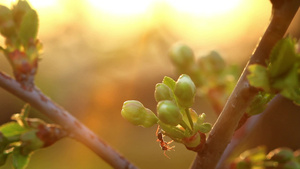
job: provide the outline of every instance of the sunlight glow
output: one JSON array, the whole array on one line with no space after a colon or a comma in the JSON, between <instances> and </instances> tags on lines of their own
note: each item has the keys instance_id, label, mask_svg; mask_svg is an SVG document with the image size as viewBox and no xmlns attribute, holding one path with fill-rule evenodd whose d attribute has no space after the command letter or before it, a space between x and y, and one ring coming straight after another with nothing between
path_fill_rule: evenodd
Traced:
<instances>
[{"instance_id":1,"label":"sunlight glow","mask_svg":"<svg viewBox=\"0 0 300 169\"><path fill-rule=\"evenodd\" d=\"M33 8L38 8L36 9L40 8L38 9L42 8L45 8L53 6L58 5L58 0L28 0L30 4L31 4Z\"/></svg>"},{"instance_id":2,"label":"sunlight glow","mask_svg":"<svg viewBox=\"0 0 300 169\"><path fill-rule=\"evenodd\" d=\"M58 5L58 0L27 0L31 5L34 9L47 8L53 6ZM17 0L1 0L1 4L7 5L10 6L13 2L13 5L16 1L17 3Z\"/></svg>"},{"instance_id":3,"label":"sunlight glow","mask_svg":"<svg viewBox=\"0 0 300 169\"><path fill-rule=\"evenodd\" d=\"M134 15L138 14L145 13L153 1L153 0L109 0L88 0L91 6L92 6L98 10L107 13L114 15Z\"/></svg>"},{"instance_id":4,"label":"sunlight glow","mask_svg":"<svg viewBox=\"0 0 300 169\"><path fill-rule=\"evenodd\" d=\"M177 10L183 12L192 14L196 15L209 16L219 15L227 13L236 8L240 5L241 0L183 0L166 0L169 4Z\"/></svg>"}]
</instances>

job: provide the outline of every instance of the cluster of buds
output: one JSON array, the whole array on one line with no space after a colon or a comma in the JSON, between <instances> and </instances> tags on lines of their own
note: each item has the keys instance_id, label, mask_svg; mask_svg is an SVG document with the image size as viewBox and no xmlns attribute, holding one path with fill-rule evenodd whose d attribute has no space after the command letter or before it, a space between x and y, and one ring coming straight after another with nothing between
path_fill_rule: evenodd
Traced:
<instances>
[{"instance_id":1,"label":"cluster of buds","mask_svg":"<svg viewBox=\"0 0 300 169\"><path fill-rule=\"evenodd\" d=\"M36 37L38 30L38 16L36 11L30 7L27 1L20 0L10 9L4 6L0 5L0 31L1 35L5 38L5 47L1 47L1 49L4 53L11 65L12 66L14 75L17 81L21 83L23 88L30 90L33 86L34 76L36 74L39 56L42 50L42 45Z\"/></svg>"},{"instance_id":2,"label":"cluster of buds","mask_svg":"<svg viewBox=\"0 0 300 169\"><path fill-rule=\"evenodd\" d=\"M266 154L266 147L259 147L252 149L244 152L230 164L230 168L233 169L250 169L255 168L284 169L300 169L300 150L294 151L288 148L278 148L269 152L270 153Z\"/></svg>"},{"instance_id":3,"label":"cluster of buds","mask_svg":"<svg viewBox=\"0 0 300 169\"><path fill-rule=\"evenodd\" d=\"M4 165L9 154L12 154L13 158L13 163L16 168L22 168L26 166L29 158L32 153L36 150L47 147L64 137L68 134L59 126L52 124L48 124L43 121L39 119L33 118L27 118L29 111L29 107L30 106L26 105L20 114L13 114L12 118L14 122L7 123L1 126L0 127L0 166Z\"/></svg>"},{"instance_id":4,"label":"cluster of buds","mask_svg":"<svg viewBox=\"0 0 300 169\"><path fill-rule=\"evenodd\" d=\"M226 66L225 62L219 54L215 51L213 51L208 54L204 56L200 57L196 60L195 56L191 48L181 43L177 43L171 48L170 52L170 56L171 60L175 67L178 74L185 74L189 75L203 96L206 96L210 101L213 107L217 113L220 113L222 109L225 104L228 97L233 89L238 78L240 72L236 66Z\"/></svg>"},{"instance_id":5,"label":"cluster of buds","mask_svg":"<svg viewBox=\"0 0 300 169\"><path fill-rule=\"evenodd\" d=\"M205 114L198 115L191 107L193 105L196 93L196 87L194 83L188 75L184 74L177 79L176 83L171 77L165 77L162 82L157 84L155 88L155 98L157 102L157 116L149 109L145 108L139 101L132 100L124 102L123 107L121 113L124 118L130 122L135 125L139 125L145 127L150 127L156 124L158 124L161 131L158 132L169 137L176 142L182 143L190 150L196 151L200 151L203 147L206 139L205 133L208 133L211 129L211 124L207 123L204 123ZM165 145L166 145L166 141L165 143L160 136L159 141ZM161 147L165 150L166 150L166 147Z\"/></svg>"}]
</instances>

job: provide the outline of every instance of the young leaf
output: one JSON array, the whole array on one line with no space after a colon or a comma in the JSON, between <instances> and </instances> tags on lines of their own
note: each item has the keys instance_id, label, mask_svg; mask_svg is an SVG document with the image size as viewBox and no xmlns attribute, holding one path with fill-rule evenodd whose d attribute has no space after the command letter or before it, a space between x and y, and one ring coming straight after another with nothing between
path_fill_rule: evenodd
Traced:
<instances>
[{"instance_id":1,"label":"young leaf","mask_svg":"<svg viewBox=\"0 0 300 169\"><path fill-rule=\"evenodd\" d=\"M268 73L266 67L256 64L248 66L248 69L250 73L247 77L250 84L251 85L258 88L261 88L268 92L269 90L270 92L270 84L268 78Z\"/></svg>"},{"instance_id":2,"label":"young leaf","mask_svg":"<svg viewBox=\"0 0 300 169\"><path fill-rule=\"evenodd\" d=\"M38 15L36 11L31 9L27 11L22 19L21 25L20 26L20 30L19 34L23 45L27 46L27 45L30 40L34 40L36 38L38 30Z\"/></svg>"},{"instance_id":3,"label":"young leaf","mask_svg":"<svg viewBox=\"0 0 300 169\"><path fill-rule=\"evenodd\" d=\"M257 94L253 100L248 108L247 107L246 113L251 116L254 115L256 115L263 112L267 105L267 104L274 96L275 95L264 92L259 92L261 93Z\"/></svg>"},{"instance_id":4,"label":"young leaf","mask_svg":"<svg viewBox=\"0 0 300 169\"><path fill-rule=\"evenodd\" d=\"M296 64L289 72L288 74L281 78L277 78L273 84L272 85L275 89L279 90L281 95L294 101L299 104L300 100L300 86L298 74L298 67Z\"/></svg>"},{"instance_id":5,"label":"young leaf","mask_svg":"<svg viewBox=\"0 0 300 169\"><path fill-rule=\"evenodd\" d=\"M272 77L276 77L281 75L285 73L289 70L290 70L293 64L295 63L296 59L295 45L295 41L290 37L285 37L287 38L284 38L277 43L271 52L270 59L270 63L268 68L270 72L270 76Z\"/></svg>"},{"instance_id":6,"label":"young leaf","mask_svg":"<svg viewBox=\"0 0 300 169\"><path fill-rule=\"evenodd\" d=\"M16 122L10 122L5 124L1 126L0 127L0 133L1 131L6 138L15 136L20 135L25 132L29 130L22 127Z\"/></svg>"},{"instance_id":7,"label":"young leaf","mask_svg":"<svg viewBox=\"0 0 300 169\"><path fill-rule=\"evenodd\" d=\"M20 147L15 147L13 152L12 155L13 165L15 169L25 169L28 164L30 156L31 155L23 155L21 152L21 151Z\"/></svg>"},{"instance_id":8,"label":"young leaf","mask_svg":"<svg viewBox=\"0 0 300 169\"><path fill-rule=\"evenodd\" d=\"M176 82L171 78L167 76L165 76L163 80L163 83L169 87L173 92L175 87Z\"/></svg>"}]
</instances>

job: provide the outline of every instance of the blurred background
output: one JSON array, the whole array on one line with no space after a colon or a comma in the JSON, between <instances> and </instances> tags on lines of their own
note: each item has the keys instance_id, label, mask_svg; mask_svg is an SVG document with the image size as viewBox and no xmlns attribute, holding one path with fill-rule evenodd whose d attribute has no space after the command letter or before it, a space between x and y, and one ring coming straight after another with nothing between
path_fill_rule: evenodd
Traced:
<instances>
[{"instance_id":1,"label":"blurred background","mask_svg":"<svg viewBox=\"0 0 300 169\"><path fill-rule=\"evenodd\" d=\"M197 57L207 54L212 50L218 51L227 62L235 63L243 67L246 63L268 24L271 14L271 3L267 0L255 0L251 1L239 0L212 0L208 1L198 0L140 0L49 0L45 1L37 0L28 0L34 8L38 11L40 20L39 38L44 46L44 50L36 79L36 83L43 92L74 115L127 158L142 169L164 169L168 168L179 169L188 168L193 160L196 154L186 150L183 145L175 143L175 151L167 152L169 159L164 156L155 135L156 127L146 129L133 126L122 118L120 112L124 101L133 99L139 100L147 107L156 112L156 103L154 97L155 84L161 82L165 75L178 79L168 56L168 51L171 45L179 41L183 42L192 47ZM101 168L108 169L112 168L82 144L67 138L58 142L49 148L38 151L33 155L28 167L30 169L97 169ZM0 88L0 107L1 113L0 124L9 121L11 115L20 111L25 103ZM207 101L198 99L194 108L199 113L205 112L212 123L216 120L216 116ZM12 74L9 63L1 53L0 62L1 71ZM51 123L51 121L32 108L31 116L42 118ZM0 4L10 6L13 0L0 0ZM296 29L292 29L291 34L298 35ZM297 16L294 25L300 21ZM11 168L10 163L3 168ZM2 44L4 39L0 39Z\"/></svg>"}]
</instances>

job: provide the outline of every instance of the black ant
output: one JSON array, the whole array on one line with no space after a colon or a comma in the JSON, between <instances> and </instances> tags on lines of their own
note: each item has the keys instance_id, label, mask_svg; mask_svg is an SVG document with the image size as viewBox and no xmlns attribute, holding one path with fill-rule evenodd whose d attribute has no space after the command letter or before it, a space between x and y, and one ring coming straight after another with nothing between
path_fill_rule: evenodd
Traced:
<instances>
[{"instance_id":1,"label":"black ant","mask_svg":"<svg viewBox=\"0 0 300 169\"><path fill-rule=\"evenodd\" d=\"M160 146L163 151L164 151L164 155L168 158L170 159L170 157L166 155L166 151L174 150L175 146L169 146L169 144L170 144L174 141L172 140L168 142L164 141L163 138L165 136L160 130L158 125L158 127L156 133L157 139L158 137L157 142L160 142Z\"/></svg>"}]
</instances>

